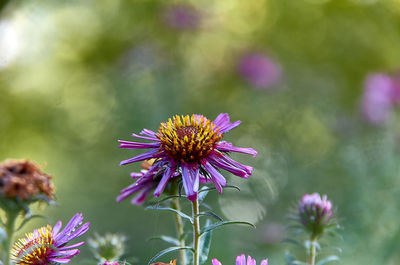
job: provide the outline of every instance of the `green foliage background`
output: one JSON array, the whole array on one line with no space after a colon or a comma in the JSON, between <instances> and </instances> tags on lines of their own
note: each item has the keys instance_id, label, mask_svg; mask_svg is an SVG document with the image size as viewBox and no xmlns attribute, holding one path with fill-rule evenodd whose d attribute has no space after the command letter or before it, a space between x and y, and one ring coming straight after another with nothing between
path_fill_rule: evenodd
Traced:
<instances>
[{"instance_id":1,"label":"green foliage background","mask_svg":"<svg viewBox=\"0 0 400 265\"><path fill-rule=\"evenodd\" d=\"M278 241L284 237L285 216L289 208L305 193L318 192L328 195L335 205L340 222L344 227L343 240L333 240L335 246L342 247L341 264L399 264L400 260L400 204L399 121L395 114L387 124L376 127L366 124L358 111L363 83L367 74L374 72L396 73L400 64L400 0L325 0L191 1L203 13L202 28L192 31L171 30L162 21L162 11L174 1L77 0L73 1L27 1L8 1L0 13L0 20L12 22L18 32L18 55L0 70L0 161L9 158L29 158L45 166L45 172L53 173L59 207L49 207L39 211L50 216L54 222L60 219L65 222L76 212L82 212L92 224L91 232L125 232L129 238L129 253L142 264L164 247L163 243L145 241L149 237L162 233L174 235L171 215L151 212L125 202L117 204L115 199L121 188L130 184L129 172L139 170L139 164L119 167L118 162L139 153L131 150L118 150L117 139L130 140L130 134L144 128L157 129L159 123L176 114L201 113L213 120L220 112L228 112L233 120L242 120L242 125L226 135L226 139L239 146L250 146L260 151L256 160L241 154L233 157L255 167L254 175L248 180L231 177L230 182L241 187L243 192L226 191L222 196L212 195L208 199L226 219L258 222L256 231L245 227L228 227L214 232L211 254L225 264L233 264L236 254L247 253L259 260L268 256L271 264L284 264L284 251L294 247ZM271 91L256 90L241 80L236 69L239 56L244 49L262 51L281 64L284 73L281 82ZM89 257L89 252L84 247L80 258ZM44 221L35 221L27 229L41 225Z\"/></svg>"}]
</instances>

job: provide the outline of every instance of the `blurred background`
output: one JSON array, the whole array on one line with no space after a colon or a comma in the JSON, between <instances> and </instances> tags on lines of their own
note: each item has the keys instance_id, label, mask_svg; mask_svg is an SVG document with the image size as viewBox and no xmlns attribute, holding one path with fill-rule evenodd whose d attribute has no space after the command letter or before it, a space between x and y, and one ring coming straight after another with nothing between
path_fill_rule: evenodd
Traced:
<instances>
[{"instance_id":1,"label":"blurred background","mask_svg":"<svg viewBox=\"0 0 400 265\"><path fill-rule=\"evenodd\" d=\"M167 245L154 241L146 241L149 237L160 234L174 235L172 215L145 210L126 201L119 204L114 201L120 189L132 183L128 173L140 170L140 163L119 167L120 161L138 154L135 150L118 150L118 139L131 140L130 134L145 128L156 130L160 122L175 114L202 113L212 120L221 112L228 112L233 120L242 120L242 125L225 135L224 139L238 146L253 147L260 152L256 159L243 155L234 155L235 159L255 167L254 175L248 180L228 176L230 183L239 186L243 191L226 190L222 196L210 195L207 201L227 220L245 220L257 223L256 231L244 226L233 226L215 230L210 257L216 257L224 264L233 264L236 254L247 253L259 260L269 256L271 264L284 264L284 250L296 251L294 246L279 242L290 234L285 231L287 211L306 193L319 192L328 196L337 208L337 216L343 227L343 240L333 239L333 246L326 252L338 254L334 247L342 247L341 264L400 264L400 230L400 136L399 104L400 97L400 0L360 0L158 1L88 0L61 1L2 0L0 4L0 161L10 158L29 158L43 166L45 172L54 175L58 205L39 209L42 213L50 216L53 223L60 219L66 222L75 212L81 212L92 224L90 233L121 232L128 236L128 256L134 256L139 264L146 264L149 258ZM42 219L30 223L20 234L45 223ZM81 256L73 260L72 265L91 255L84 246Z\"/></svg>"}]
</instances>

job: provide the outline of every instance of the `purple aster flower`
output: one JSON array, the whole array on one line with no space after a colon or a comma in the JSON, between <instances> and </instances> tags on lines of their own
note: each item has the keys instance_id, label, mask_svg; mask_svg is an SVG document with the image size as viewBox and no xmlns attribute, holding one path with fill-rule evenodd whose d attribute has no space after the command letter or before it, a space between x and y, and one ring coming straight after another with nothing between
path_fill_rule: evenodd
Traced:
<instances>
[{"instance_id":1,"label":"purple aster flower","mask_svg":"<svg viewBox=\"0 0 400 265\"><path fill-rule=\"evenodd\" d=\"M183 116L175 116L167 122L161 124L157 132L145 129L140 133L144 136L132 134L133 137L151 141L147 143L133 142L119 140L120 144L119 148L136 149L151 149L142 154L121 162L120 165L151 159L155 159L154 163L145 173L141 175L136 183L129 188L123 190L119 198L121 200L135 192L143 191L148 192L149 186L154 187L154 182L150 180L160 176L153 195L157 197L162 193L169 182L174 180L176 177L181 176L183 187L188 198L193 201L197 198L197 193L199 189L199 182L206 183L212 182L220 193L222 193L222 187L226 185L226 180L218 169L223 169L243 178L248 178L251 174L253 168L239 163L225 154L232 152L236 152L249 154L255 157L257 153L254 149L235 147L230 143L221 141L223 134L231 130L239 125L242 121L231 122L228 114L222 113L213 121L208 120L207 118L201 115Z\"/></svg>"},{"instance_id":2,"label":"purple aster flower","mask_svg":"<svg viewBox=\"0 0 400 265\"><path fill-rule=\"evenodd\" d=\"M172 29L181 30L195 30L199 28L202 20L202 15L198 9L191 5L187 4L175 4L173 5L167 6L163 13L163 19L166 25Z\"/></svg>"},{"instance_id":3,"label":"purple aster flower","mask_svg":"<svg viewBox=\"0 0 400 265\"><path fill-rule=\"evenodd\" d=\"M256 261L250 256L247 257L247 261L246 263L246 258L244 254L237 256L236 261L236 265L256 265ZM222 265L221 262L214 258L213 260L212 258L212 264L215 265ZM260 265L268 265L268 259L266 259L261 261Z\"/></svg>"},{"instance_id":4,"label":"purple aster flower","mask_svg":"<svg viewBox=\"0 0 400 265\"><path fill-rule=\"evenodd\" d=\"M275 62L271 59L265 55L261 53L252 52L246 54L241 57L239 63L238 67L238 71L243 79L247 82L252 86L258 89L263 90L268 90L271 86L275 84L280 80L282 72L280 66Z\"/></svg>"},{"instance_id":5,"label":"purple aster flower","mask_svg":"<svg viewBox=\"0 0 400 265\"><path fill-rule=\"evenodd\" d=\"M385 74L372 74L367 77L365 83L364 89L364 93L362 99L362 112L367 121L373 124L381 124L385 122L389 117L392 111L393 106L393 102L395 98L395 92L393 84L391 77Z\"/></svg>"},{"instance_id":6,"label":"purple aster flower","mask_svg":"<svg viewBox=\"0 0 400 265\"><path fill-rule=\"evenodd\" d=\"M71 258L75 256L81 252L76 248L86 243L83 241L72 245L66 246L70 241L82 235L88 231L90 223L86 223L81 226L84 218L81 213L77 213L69 222L64 229L60 231L62 224L60 220L53 228L49 225L37 229L32 233L26 234L26 238L19 239L14 245L11 251L11 258L15 264L22 265L28 264L35 265L44 265L69 263Z\"/></svg>"},{"instance_id":7,"label":"purple aster flower","mask_svg":"<svg viewBox=\"0 0 400 265\"><path fill-rule=\"evenodd\" d=\"M325 227L330 221L333 216L333 211L331 201L327 200L327 196L325 195L321 197L319 193L314 193L312 194L305 194L299 204L298 209L299 219L306 229L310 231L315 235L322 233Z\"/></svg>"},{"instance_id":8,"label":"purple aster flower","mask_svg":"<svg viewBox=\"0 0 400 265\"><path fill-rule=\"evenodd\" d=\"M163 174L159 174L159 169L155 166L150 172L149 170L153 165L156 159L145 160L141 165L143 169L139 173L133 172L130 174L132 179L136 179L136 182L121 190L120 194L117 198L117 202L120 202L133 194L137 193L137 195L131 199L131 204L141 205L145 200L150 193L156 189L161 179L162 175Z\"/></svg>"}]
</instances>

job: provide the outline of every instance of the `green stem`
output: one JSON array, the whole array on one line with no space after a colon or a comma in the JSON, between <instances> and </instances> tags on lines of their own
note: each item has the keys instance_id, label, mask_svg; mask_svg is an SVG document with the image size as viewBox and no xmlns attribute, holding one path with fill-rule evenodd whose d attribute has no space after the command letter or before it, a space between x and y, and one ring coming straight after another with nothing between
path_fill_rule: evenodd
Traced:
<instances>
[{"instance_id":1,"label":"green stem","mask_svg":"<svg viewBox=\"0 0 400 265\"><path fill-rule=\"evenodd\" d=\"M315 265L316 253L316 246L317 242L314 238L313 240L312 238L311 243L309 257L309 264L311 265Z\"/></svg>"},{"instance_id":2,"label":"green stem","mask_svg":"<svg viewBox=\"0 0 400 265\"><path fill-rule=\"evenodd\" d=\"M9 265L10 263L10 249L12 245L13 241L13 237L14 231L15 222L18 216L18 212L10 211L8 212L7 213L7 220L5 228L6 230L7 238L5 242L4 248L5 256L4 265Z\"/></svg>"},{"instance_id":3,"label":"green stem","mask_svg":"<svg viewBox=\"0 0 400 265\"><path fill-rule=\"evenodd\" d=\"M200 253L199 245L200 233L200 228L199 209L199 203L197 197L196 200L192 202L193 216L192 214L193 220L193 242L194 256L193 265L199 265L199 261L200 261L199 257Z\"/></svg>"},{"instance_id":4,"label":"green stem","mask_svg":"<svg viewBox=\"0 0 400 265\"><path fill-rule=\"evenodd\" d=\"M184 228L183 221L180 215L179 214L175 214L175 220L177 232L177 236L180 244L179 245L180 247L184 247L185 246L184 233ZM180 202L179 203L179 198L173 198L171 204L172 208L176 210L181 211ZM181 251L180 249L180 264L182 265L186 265L186 252L183 248Z\"/></svg>"}]
</instances>

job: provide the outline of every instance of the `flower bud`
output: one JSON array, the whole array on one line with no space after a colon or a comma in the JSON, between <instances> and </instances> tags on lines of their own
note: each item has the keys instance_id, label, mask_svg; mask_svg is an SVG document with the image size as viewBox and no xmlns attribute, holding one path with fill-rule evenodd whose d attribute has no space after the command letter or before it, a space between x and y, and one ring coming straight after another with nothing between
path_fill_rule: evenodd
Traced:
<instances>
[{"instance_id":1,"label":"flower bud","mask_svg":"<svg viewBox=\"0 0 400 265\"><path fill-rule=\"evenodd\" d=\"M299 220L308 231L311 232L313 237L315 237L321 234L326 226L329 224L333 216L332 203L328 200L326 194L321 197L319 193L314 193L312 194L305 194L299 204L298 209Z\"/></svg>"},{"instance_id":2,"label":"flower bud","mask_svg":"<svg viewBox=\"0 0 400 265\"><path fill-rule=\"evenodd\" d=\"M124 235L116 234L108 234L102 236L95 234L93 238L88 238L88 245L93 253L96 259L102 261L106 260L105 265L119 265L115 261L119 260L125 251L125 244L126 238Z\"/></svg>"}]
</instances>

